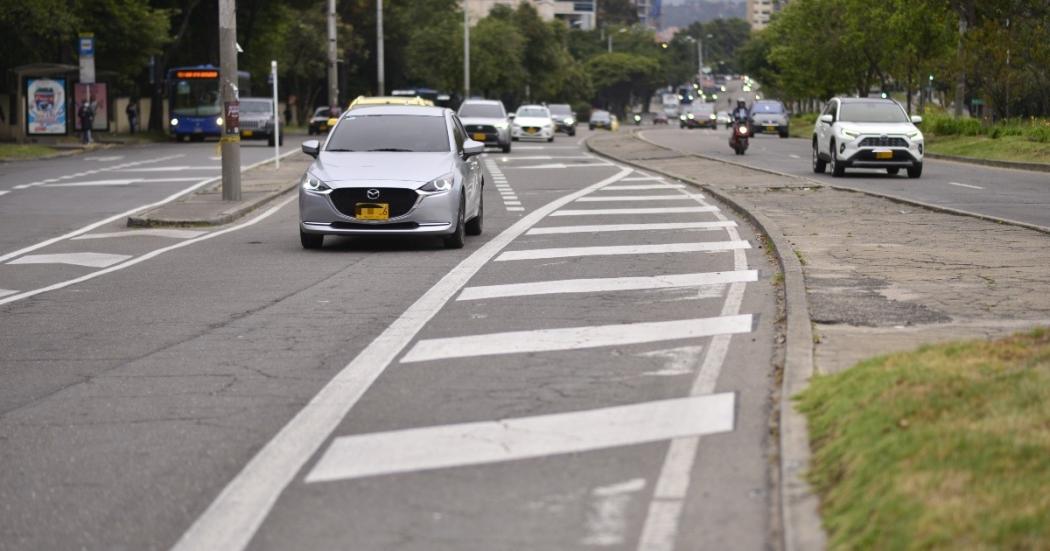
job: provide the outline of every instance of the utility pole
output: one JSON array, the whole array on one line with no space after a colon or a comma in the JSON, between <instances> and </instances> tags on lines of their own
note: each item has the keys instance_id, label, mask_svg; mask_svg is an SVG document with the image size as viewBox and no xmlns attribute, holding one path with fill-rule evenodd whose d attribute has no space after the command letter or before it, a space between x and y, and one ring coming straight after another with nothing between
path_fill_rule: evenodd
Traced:
<instances>
[{"instance_id":1,"label":"utility pole","mask_svg":"<svg viewBox=\"0 0 1050 551\"><path fill-rule=\"evenodd\" d=\"M327 21L328 47L328 103L330 107L338 106L338 71L336 23L336 4L335 0L328 0Z\"/></svg>"},{"instance_id":2,"label":"utility pole","mask_svg":"<svg viewBox=\"0 0 1050 551\"><path fill-rule=\"evenodd\" d=\"M220 90L223 105L221 134L222 200L237 201L241 200L239 114L238 67L236 37L236 11L235 0L219 0Z\"/></svg>"},{"instance_id":3,"label":"utility pole","mask_svg":"<svg viewBox=\"0 0 1050 551\"><path fill-rule=\"evenodd\" d=\"M957 78L955 100L954 113L955 117L961 117L963 113L963 109L965 101L966 89L966 76L964 71L960 70ZM958 57L962 58L963 41L967 28L966 13L960 13L958 27L959 31L958 48Z\"/></svg>"},{"instance_id":4,"label":"utility pole","mask_svg":"<svg viewBox=\"0 0 1050 551\"><path fill-rule=\"evenodd\" d=\"M698 71L698 78L702 80L703 76L703 61L702 38L697 37L697 49Z\"/></svg>"},{"instance_id":5,"label":"utility pole","mask_svg":"<svg viewBox=\"0 0 1050 551\"><path fill-rule=\"evenodd\" d=\"M464 28L464 99L470 98L470 31L469 18L468 1L464 0L463 6L464 16L464 20L463 24Z\"/></svg>"},{"instance_id":6,"label":"utility pole","mask_svg":"<svg viewBox=\"0 0 1050 551\"><path fill-rule=\"evenodd\" d=\"M607 47L608 53L612 53L613 51L613 39L612 34L611 32L607 34Z\"/></svg>"},{"instance_id":7,"label":"utility pole","mask_svg":"<svg viewBox=\"0 0 1050 551\"><path fill-rule=\"evenodd\" d=\"M383 14L383 0L376 0L377 50L377 72L378 96L385 96L385 72L384 49Z\"/></svg>"}]
</instances>

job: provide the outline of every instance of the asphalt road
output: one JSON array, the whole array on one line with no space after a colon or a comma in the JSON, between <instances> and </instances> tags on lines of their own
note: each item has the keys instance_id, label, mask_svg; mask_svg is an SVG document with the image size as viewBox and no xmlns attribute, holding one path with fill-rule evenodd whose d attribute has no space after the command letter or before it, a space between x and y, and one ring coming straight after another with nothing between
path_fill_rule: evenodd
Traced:
<instances>
[{"instance_id":1,"label":"asphalt road","mask_svg":"<svg viewBox=\"0 0 1050 551\"><path fill-rule=\"evenodd\" d=\"M236 225L195 235L131 234L116 221L85 234L106 236L61 242L61 253L125 254L143 261L115 270L64 263L6 261L0 268L0 288L16 288L53 270L82 281L0 305L0 504L0 548L219 549L769 549L772 545L771 441L769 434L776 312L772 265L749 226L695 190L588 155L579 144L586 132L548 144L517 144L512 154L487 153L485 233L460 250L444 250L438 240L329 238L321 252L300 249L293 196ZM0 232L17 231L18 222L4 216ZM97 205L95 216L125 207Z\"/></svg>"}]
</instances>

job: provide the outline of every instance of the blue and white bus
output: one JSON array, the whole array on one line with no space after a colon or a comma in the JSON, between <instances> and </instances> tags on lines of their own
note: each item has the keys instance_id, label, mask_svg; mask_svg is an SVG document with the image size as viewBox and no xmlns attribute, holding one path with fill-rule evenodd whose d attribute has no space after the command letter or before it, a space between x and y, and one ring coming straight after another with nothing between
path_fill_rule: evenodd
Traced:
<instances>
[{"instance_id":1,"label":"blue and white bus","mask_svg":"<svg viewBox=\"0 0 1050 551\"><path fill-rule=\"evenodd\" d=\"M223 123L221 97L219 86L220 69L210 64L190 67L180 67L169 69L167 79L170 118L169 123L170 132L178 141L187 140L200 141L207 137L221 137ZM250 96L250 74L242 71L238 73L239 96Z\"/></svg>"}]
</instances>

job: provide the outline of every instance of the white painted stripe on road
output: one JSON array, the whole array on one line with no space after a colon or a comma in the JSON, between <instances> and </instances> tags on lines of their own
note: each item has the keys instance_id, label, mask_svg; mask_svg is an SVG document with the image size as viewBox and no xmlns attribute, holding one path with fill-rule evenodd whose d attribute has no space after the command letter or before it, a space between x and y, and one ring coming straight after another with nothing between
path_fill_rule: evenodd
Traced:
<instances>
[{"instance_id":1,"label":"white painted stripe on road","mask_svg":"<svg viewBox=\"0 0 1050 551\"><path fill-rule=\"evenodd\" d=\"M798 159L802 158L798 155L794 154L789 154L789 157L794 159Z\"/></svg>"},{"instance_id":2,"label":"white painted stripe on road","mask_svg":"<svg viewBox=\"0 0 1050 551\"><path fill-rule=\"evenodd\" d=\"M56 187L109 186L125 186L141 180L133 179L112 179L110 180L101 180L78 182L50 183L43 184L39 187Z\"/></svg>"},{"instance_id":3,"label":"white painted stripe on road","mask_svg":"<svg viewBox=\"0 0 1050 551\"><path fill-rule=\"evenodd\" d=\"M10 192L10 190L0 190L0 196L1 196Z\"/></svg>"},{"instance_id":4,"label":"white painted stripe on road","mask_svg":"<svg viewBox=\"0 0 1050 551\"><path fill-rule=\"evenodd\" d=\"M525 166L512 166L504 167L508 170L522 170L545 169L587 168L615 166L610 163L605 162L601 163L591 163L569 164L558 163L541 165Z\"/></svg>"},{"instance_id":5,"label":"white painted stripe on road","mask_svg":"<svg viewBox=\"0 0 1050 551\"><path fill-rule=\"evenodd\" d=\"M630 173L629 168L621 171L595 184L563 197L533 211L487 242L447 273L326 384L245 466L229 483L175 545L174 551L188 551L208 548L239 551L246 547L283 490L374 382L423 327L473 276L507 245L552 212L577 198L618 180Z\"/></svg>"},{"instance_id":6,"label":"white painted stripe on road","mask_svg":"<svg viewBox=\"0 0 1050 551\"><path fill-rule=\"evenodd\" d=\"M150 237L159 237L179 239L191 239L207 233L207 231L171 229L139 229L115 232L88 234L75 237L71 240L103 239L108 238L135 237L143 236Z\"/></svg>"},{"instance_id":7,"label":"white painted stripe on road","mask_svg":"<svg viewBox=\"0 0 1050 551\"><path fill-rule=\"evenodd\" d=\"M625 482L596 488L591 493L591 499L587 513L586 528L588 533L579 541L582 545L602 547L620 545L626 540L627 520L627 512L632 495L644 489L646 483L645 479L637 478Z\"/></svg>"},{"instance_id":8,"label":"white painted stripe on road","mask_svg":"<svg viewBox=\"0 0 1050 551\"><path fill-rule=\"evenodd\" d=\"M114 254L87 252L73 253L48 254L23 256L7 263L9 265L50 264L65 264L98 268L105 268L121 262L131 257L131 255Z\"/></svg>"},{"instance_id":9,"label":"white painted stripe on road","mask_svg":"<svg viewBox=\"0 0 1050 551\"><path fill-rule=\"evenodd\" d=\"M0 297L8 296L14 294L19 292L16 290L0 289Z\"/></svg>"},{"instance_id":10,"label":"white painted stripe on road","mask_svg":"<svg viewBox=\"0 0 1050 551\"><path fill-rule=\"evenodd\" d=\"M750 315L732 316L665 321L518 331L421 340L401 359L401 363L408 363L469 357L572 350L621 345L638 344L705 337L719 334L750 333L752 320Z\"/></svg>"},{"instance_id":11,"label":"white painted stripe on road","mask_svg":"<svg viewBox=\"0 0 1050 551\"><path fill-rule=\"evenodd\" d=\"M466 287L456 300L460 301L525 296L574 293L587 293L676 288L757 281L757 270L676 274L654 276L607 278L591 278L545 281L538 282Z\"/></svg>"},{"instance_id":12,"label":"white painted stripe on road","mask_svg":"<svg viewBox=\"0 0 1050 551\"><path fill-rule=\"evenodd\" d=\"M967 188L971 189L982 190L985 188L968 184L967 184L956 182L948 182L949 184L950 185Z\"/></svg>"},{"instance_id":13,"label":"white painted stripe on road","mask_svg":"<svg viewBox=\"0 0 1050 551\"><path fill-rule=\"evenodd\" d=\"M534 260L543 259L594 256L660 254L698 252L716 252L750 248L750 244L746 241L725 241L721 242L698 242L632 245L551 248L508 251L497 257L496 261Z\"/></svg>"},{"instance_id":14,"label":"white painted stripe on road","mask_svg":"<svg viewBox=\"0 0 1050 551\"><path fill-rule=\"evenodd\" d=\"M118 172L144 172L191 171L217 171L221 170L221 166L217 165L211 166L177 166L157 167L135 168L130 168L115 170Z\"/></svg>"},{"instance_id":15,"label":"white painted stripe on road","mask_svg":"<svg viewBox=\"0 0 1050 551\"><path fill-rule=\"evenodd\" d=\"M306 483L313 483L544 457L557 454L576 453L661 441L684 436L721 433L733 430L735 399L733 392L697 397L684 398L566 413L412 429L341 437L334 440L306 479Z\"/></svg>"},{"instance_id":16,"label":"white painted stripe on road","mask_svg":"<svg viewBox=\"0 0 1050 551\"><path fill-rule=\"evenodd\" d=\"M601 191L616 191L639 190L651 190L674 189L682 189L687 186L680 184L661 183L663 184L647 184L625 185L609 185Z\"/></svg>"},{"instance_id":17,"label":"white painted stripe on road","mask_svg":"<svg viewBox=\"0 0 1050 551\"><path fill-rule=\"evenodd\" d=\"M525 210L524 207L511 206L507 206L509 207L506 207L506 210L510 212L521 212Z\"/></svg>"},{"instance_id":18,"label":"white painted stripe on road","mask_svg":"<svg viewBox=\"0 0 1050 551\"><path fill-rule=\"evenodd\" d=\"M54 182L79 178L103 172L112 171L130 167L166 161L184 156L184 154L175 154L157 158L120 164L109 167L104 167L56 177L25 184L16 185L12 189L26 189Z\"/></svg>"},{"instance_id":19,"label":"white painted stripe on road","mask_svg":"<svg viewBox=\"0 0 1050 551\"><path fill-rule=\"evenodd\" d=\"M644 214L666 214L716 212L718 209L712 206L703 206L699 207L675 207L653 208L634 208L612 209L560 210L554 213L550 216L574 216L597 215L621 215Z\"/></svg>"},{"instance_id":20,"label":"white painted stripe on road","mask_svg":"<svg viewBox=\"0 0 1050 551\"><path fill-rule=\"evenodd\" d=\"M637 177L626 178L622 181L663 181L664 179L663 177L647 176L641 176Z\"/></svg>"},{"instance_id":21,"label":"white painted stripe on road","mask_svg":"<svg viewBox=\"0 0 1050 551\"><path fill-rule=\"evenodd\" d=\"M628 231L673 230L710 230L736 226L736 222L728 221L716 221L712 222L653 223L594 225L554 226L532 228L526 235L540 235L607 232Z\"/></svg>"},{"instance_id":22,"label":"white painted stripe on road","mask_svg":"<svg viewBox=\"0 0 1050 551\"><path fill-rule=\"evenodd\" d=\"M521 206L522 204L520 201L516 200L509 200L505 201L505 204L509 206Z\"/></svg>"},{"instance_id":23,"label":"white painted stripe on road","mask_svg":"<svg viewBox=\"0 0 1050 551\"><path fill-rule=\"evenodd\" d=\"M595 157L588 155L562 156L549 156L540 155L536 156L523 156L507 157L505 156L501 158L501 162L505 162L527 160L543 160L566 159L571 159L575 160L582 159L594 159Z\"/></svg>"},{"instance_id":24,"label":"white painted stripe on road","mask_svg":"<svg viewBox=\"0 0 1050 551\"><path fill-rule=\"evenodd\" d=\"M589 196L578 199L576 202L621 202L644 201L663 201L686 200L701 200L705 197L701 194L677 194L673 195L614 195L610 196L604 195Z\"/></svg>"}]
</instances>

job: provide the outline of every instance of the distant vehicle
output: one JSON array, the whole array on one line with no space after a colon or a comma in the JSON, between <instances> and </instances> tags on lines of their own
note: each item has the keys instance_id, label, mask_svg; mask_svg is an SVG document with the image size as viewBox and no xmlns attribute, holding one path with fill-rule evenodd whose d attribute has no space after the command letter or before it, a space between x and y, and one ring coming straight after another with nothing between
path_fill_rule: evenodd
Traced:
<instances>
[{"instance_id":1,"label":"distant vehicle","mask_svg":"<svg viewBox=\"0 0 1050 551\"><path fill-rule=\"evenodd\" d=\"M612 130L613 122L613 117L608 111L600 110L593 110L588 125L590 130L594 130L598 128L603 128L608 130Z\"/></svg>"},{"instance_id":2,"label":"distant vehicle","mask_svg":"<svg viewBox=\"0 0 1050 551\"><path fill-rule=\"evenodd\" d=\"M325 141L308 140L301 145L302 151L316 159L304 174L299 189L299 229L302 246L307 249L321 248L326 235L404 235L441 236L447 248L463 248L466 235L481 235L483 222L483 172L478 157L484 150L484 144L470 139L455 114L444 107L370 106L357 108L340 118Z\"/></svg>"},{"instance_id":3,"label":"distant vehicle","mask_svg":"<svg viewBox=\"0 0 1050 551\"><path fill-rule=\"evenodd\" d=\"M754 133L776 133L782 138L787 138L789 135L789 119L787 111L784 105L779 100L756 100L750 108L752 131Z\"/></svg>"},{"instance_id":4,"label":"distant vehicle","mask_svg":"<svg viewBox=\"0 0 1050 551\"><path fill-rule=\"evenodd\" d=\"M168 72L166 81L168 90L170 120L169 131L176 140L202 141L206 137L221 137L224 124L221 99L219 87L219 68L209 65L171 68ZM250 73L241 71L238 74L239 93L244 96L250 96Z\"/></svg>"},{"instance_id":5,"label":"distant vehicle","mask_svg":"<svg viewBox=\"0 0 1050 551\"><path fill-rule=\"evenodd\" d=\"M666 113L661 111L662 112L657 112L653 114L653 125L669 125L669 118Z\"/></svg>"},{"instance_id":6,"label":"distant vehicle","mask_svg":"<svg viewBox=\"0 0 1050 551\"><path fill-rule=\"evenodd\" d=\"M434 106L433 101L417 96L362 96L357 97L348 104L347 111L356 108L365 106L386 105L419 106ZM328 121L328 127L335 127L338 117L330 117Z\"/></svg>"},{"instance_id":7,"label":"distant vehicle","mask_svg":"<svg viewBox=\"0 0 1050 551\"><path fill-rule=\"evenodd\" d=\"M569 104L551 104L547 106L555 123L556 131L564 132L570 136L575 136L576 132L576 116Z\"/></svg>"},{"instance_id":8,"label":"distant vehicle","mask_svg":"<svg viewBox=\"0 0 1050 551\"><path fill-rule=\"evenodd\" d=\"M410 97L419 97L431 101L433 105L452 108L453 103L453 99L451 95L434 89L423 87L414 88L398 89L391 91L391 96Z\"/></svg>"},{"instance_id":9,"label":"distant vehicle","mask_svg":"<svg viewBox=\"0 0 1050 551\"><path fill-rule=\"evenodd\" d=\"M714 129L717 128L717 118L714 112L714 105L709 103L697 102L687 105L683 105L679 118L679 122L680 128L700 128L705 127Z\"/></svg>"},{"instance_id":10,"label":"distant vehicle","mask_svg":"<svg viewBox=\"0 0 1050 551\"><path fill-rule=\"evenodd\" d=\"M697 93L691 85L684 85L679 87L678 92L678 103L682 105L689 104L693 102L697 95Z\"/></svg>"},{"instance_id":11,"label":"distant vehicle","mask_svg":"<svg viewBox=\"0 0 1050 551\"><path fill-rule=\"evenodd\" d=\"M502 102L498 100L468 99L461 104L458 113L459 117L471 139L482 142L487 146L500 147L503 153L510 153L512 145L510 126L507 113Z\"/></svg>"},{"instance_id":12,"label":"distant vehicle","mask_svg":"<svg viewBox=\"0 0 1050 551\"><path fill-rule=\"evenodd\" d=\"M275 119L274 107L272 98L262 98L240 97L239 118L240 136L242 140L251 140L266 139L269 146L275 146L275 136L279 123ZM282 132L279 137L280 145L283 145L284 136Z\"/></svg>"},{"instance_id":13,"label":"distant vehicle","mask_svg":"<svg viewBox=\"0 0 1050 551\"><path fill-rule=\"evenodd\" d=\"M724 124L726 128L730 128L732 125L732 120L728 111L723 111L716 112L716 122L719 124Z\"/></svg>"},{"instance_id":14,"label":"distant vehicle","mask_svg":"<svg viewBox=\"0 0 1050 551\"><path fill-rule=\"evenodd\" d=\"M538 139L553 143L555 136L554 122L548 108L541 105L521 105L516 112L512 124L512 136L513 140L526 139Z\"/></svg>"},{"instance_id":15,"label":"distant vehicle","mask_svg":"<svg viewBox=\"0 0 1050 551\"><path fill-rule=\"evenodd\" d=\"M330 129L328 122L330 118L330 108L325 106L317 107L308 122L308 135L316 135L326 133Z\"/></svg>"},{"instance_id":16,"label":"distant vehicle","mask_svg":"<svg viewBox=\"0 0 1050 551\"><path fill-rule=\"evenodd\" d=\"M921 124L922 118L917 116L910 117L899 103L891 99L869 98L838 98L830 100L818 118L812 138L812 168L815 173L824 173L826 169L830 169L834 177L841 177L849 167L870 168L884 168L890 176L898 174L901 168L905 168L909 178L918 178L922 175L924 154L924 136L915 124Z\"/></svg>"}]
</instances>

